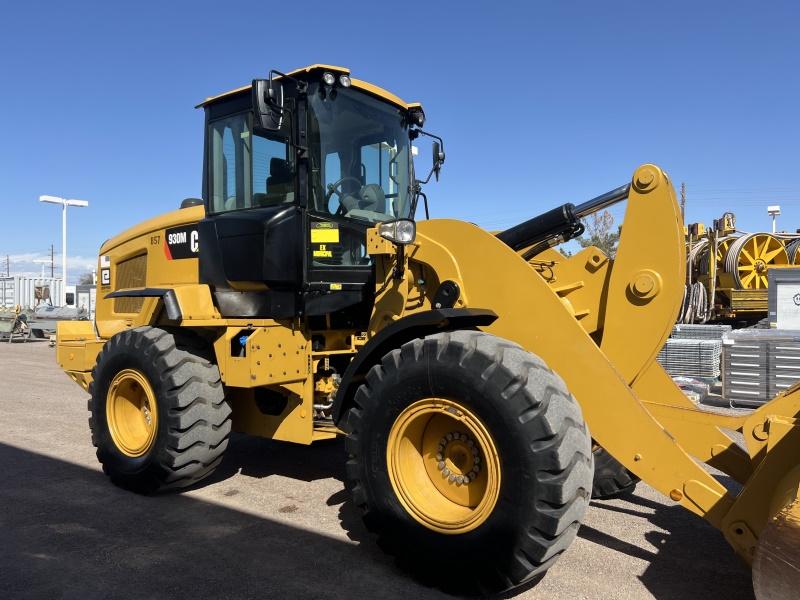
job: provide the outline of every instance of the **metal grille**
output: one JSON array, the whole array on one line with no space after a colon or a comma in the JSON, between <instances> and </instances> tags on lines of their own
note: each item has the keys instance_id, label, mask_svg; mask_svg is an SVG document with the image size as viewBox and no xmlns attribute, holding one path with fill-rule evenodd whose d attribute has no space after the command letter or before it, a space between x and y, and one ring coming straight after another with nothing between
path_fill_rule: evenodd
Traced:
<instances>
[{"instance_id":1,"label":"metal grille","mask_svg":"<svg viewBox=\"0 0 800 600\"><path fill-rule=\"evenodd\" d=\"M120 290L134 288L141 288L146 286L147 255L143 254L118 263L116 269L116 283L115 290ZM134 298L118 298L114 299L114 311L117 313L140 313L143 305L144 298Z\"/></svg>"},{"instance_id":2,"label":"metal grille","mask_svg":"<svg viewBox=\"0 0 800 600\"><path fill-rule=\"evenodd\" d=\"M720 357L722 344L720 340L708 339L678 339L670 338L658 354L657 360L671 376L679 376L714 379L720 376Z\"/></svg>"},{"instance_id":3,"label":"metal grille","mask_svg":"<svg viewBox=\"0 0 800 600\"><path fill-rule=\"evenodd\" d=\"M721 340L724 336L732 331L732 327L729 325L703 324L679 324L674 326L670 339L704 339Z\"/></svg>"}]
</instances>

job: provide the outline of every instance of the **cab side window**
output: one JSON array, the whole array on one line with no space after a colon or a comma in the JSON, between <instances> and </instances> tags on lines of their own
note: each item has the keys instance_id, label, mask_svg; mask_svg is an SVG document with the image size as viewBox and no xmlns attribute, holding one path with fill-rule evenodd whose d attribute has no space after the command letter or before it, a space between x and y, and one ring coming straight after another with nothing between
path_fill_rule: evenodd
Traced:
<instances>
[{"instance_id":1,"label":"cab side window","mask_svg":"<svg viewBox=\"0 0 800 600\"><path fill-rule=\"evenodd\" d=\"M253 139L253 206L270 206L294 201L294 173L288 157L288 146L286 142L256 135Z\"/></svg>"},{"instance_id":2,"label":"cab side window","mask_svg":"<svg viewBox=\"0 0 800 600\"><path fill-rule=\"evenodd\" d=\"M289 156L289 148L287 142L279 136L267 137L253 133L247 112L214 121L209 124L210 154L210 210L214 213L277 205L294 201L294 168Z\"/></svg>"}]
</instances>

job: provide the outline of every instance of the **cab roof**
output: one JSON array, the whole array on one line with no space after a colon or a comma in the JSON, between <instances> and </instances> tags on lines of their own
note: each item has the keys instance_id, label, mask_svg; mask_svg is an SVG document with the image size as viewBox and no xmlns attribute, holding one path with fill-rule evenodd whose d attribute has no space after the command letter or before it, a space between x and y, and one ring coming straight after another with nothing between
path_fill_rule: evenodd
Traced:
<instances>
[{"instance_id":1,"label":"cab roof","mask_svg":"<svg viewBox=\"0 0 800 600\"><path fill-rule=\"evenodd\" d=\"M417 102L408 103L403 100L391 92L368 82L351 77L351 87L357 89L364 91L370 94L387 101L401 108L406 109L421 107L421 104ZM300 78L315 71L329 71L338 74L344 74L350 76L350 71L348 68L331 65L321 64L315 64L291 71L286 75L293 76ZM249 84L214 96L205 98L197 107L204 107L238 94L251 90L253 84Z\"/></svg>"}]
</instances>

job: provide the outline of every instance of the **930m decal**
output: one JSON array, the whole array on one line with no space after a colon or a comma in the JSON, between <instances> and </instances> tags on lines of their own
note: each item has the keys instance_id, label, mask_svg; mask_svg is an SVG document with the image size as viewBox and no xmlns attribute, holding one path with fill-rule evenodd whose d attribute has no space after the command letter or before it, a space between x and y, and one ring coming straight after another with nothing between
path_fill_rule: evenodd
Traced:
<instances>
[{"instance_id":1,"label":"930m decal","mask_svg":"<svg viewBox=\"0 0 800 600\"><path fill-rule=\"evenodd\" d=\"M197 258L199 251L199 233L196 225L188 225L165 230L165 241L164 248L165 254L168 260L180 259Z\"/></svg>"}]
</instances>

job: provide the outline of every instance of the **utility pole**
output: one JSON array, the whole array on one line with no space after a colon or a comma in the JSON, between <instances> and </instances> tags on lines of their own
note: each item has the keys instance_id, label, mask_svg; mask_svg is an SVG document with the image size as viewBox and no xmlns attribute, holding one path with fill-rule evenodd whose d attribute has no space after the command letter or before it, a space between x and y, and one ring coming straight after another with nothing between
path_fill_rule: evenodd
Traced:
<instances>
[{"instance_id":1,"label":"utility pole","mask_svg":"<svg viewBox=\"0 0 800 600\"><path fill-rule=\"evenodd\" d=\"M7 253L6 262L6 268L7 274L6 272L6 277L10 277L10 257Z\"/></svg>"},{"instance_id":2,"label":"utility pole","mask_svg":"<svg viewBox=\"0 0 800 600\"><path fill-rule=\"evenodd\" d=\"M60 303L61 306L66 306L66 289L68 280L67 273L67 207L86 207L90 204L84 200L68 199L47 195L43 195L38 198L42 202L57 204L61 206L62 216L62 288Z\"/></svg>"},{"instance_id":3,"label":"utility pole","mask_svg":"<svg viewBox=\"0 0 800 600\"><path fill-rule=\"evenodd\" d=\"M767 207L768 214L772 217L772 234L776 233L776 217L781 214L781 207L778 205L771 205Z\"/></svg>"},{"instance_id":4,"label":"utility pole","mask_svg":"<svg viewBox=\"0 0 800 600\"><path fill-rule=\"evenodd\" d=\"M51 253L50 261L51 265L51 278L54 278L54 244L51 244L51 249L50 247Z\"/></svg>"},{"instance_id":5,"label":"utility pole","mask_svg":"<svg viewBox=\"0 0 800 600\"><path fill-rule=\"evenodd\" d=\"M682 182L681 185L681 205L680 203L681 209L682 219L683 219L685 223L685 209L686 197L685 182Z\"/></svg>"}]
</instances>

